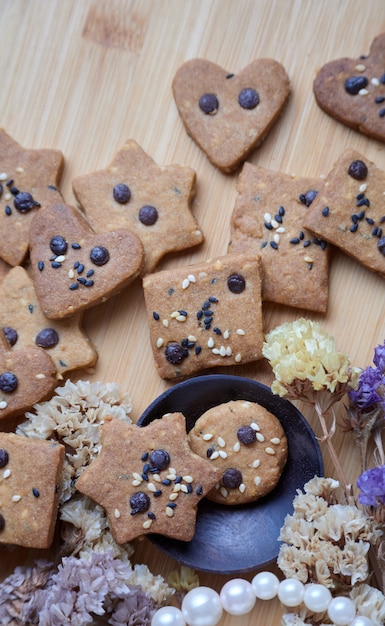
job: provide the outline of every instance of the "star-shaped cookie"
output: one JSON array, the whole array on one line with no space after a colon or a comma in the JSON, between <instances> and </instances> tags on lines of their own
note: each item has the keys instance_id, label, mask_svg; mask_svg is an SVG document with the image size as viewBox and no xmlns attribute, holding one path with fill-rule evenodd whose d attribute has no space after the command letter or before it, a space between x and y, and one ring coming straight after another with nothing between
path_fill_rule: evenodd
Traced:
<instances>
[{"instance_id":1,"label":"star-shaped cookie","mask_svg":"<svg viewBox=\"0 0 385 626\"><path fill-rule=\"evenodd\" d=\"M1 128L0 133L0 257L8 263L13 266L22 264L28 252L29 230L32 218L40 208L63 200L57 188L59 184L64 164L64 159L61 151L49 149L25 149L15 141Z\"/></svg>"},{"instance_id":2,"label":"star-shaped cookie","mask_svg":"<svg viewBox=\"0 0 385 626\"><path fill-rule=\"evenodd\" d=\"M98 234L94 233L81 211L69 205L59 204L39 211L32 221L30 229L30 248L31 274L43 314L50 319L63 319L103 302L123 289L140 274L143 260L143 247L138 237L131 231L122 229Z\"/></svg>"},{"instance_id":3,"label":"star-shaped cookie","mask_svg":"<svg viewBox=\"0 0 385 626\"><path fill-rule=\"evenodd\" d=\"M21 415L35 404L46 399L57 385L56 372L53 361L41 347L33 346L19 350L13 350L9 345L4 335L0 332L0 419Z\"/></svg>"},{"instance_id":4,"label":"star-shaped cookie","mask_svg":"<svg viewBox=\"0 0 385 626\"><path fill-rule=\"evenodd\" d=\"M10 270L0 286L0 326L14 350L37 345L45 349L54 362L56 367L58 378L62 378L64 373L94 365L97 359L97 353L91 342L82 329L82 314L79 313L69 318L60 320L48 320L42 313L32 279L24 268L18 265Z\"/></svg>"},{"instance_id":5,"label":"star-shaped cookie","mask_svg":"<svg viewBox=\"0 0 385 626\"><path fill-rule=\"evenodd\" d=\"M124 423L115 418L107 419L101 429L102 450L98 457L83 471L76 483L77 489L102 506L106 511L111 532L116 542L122 544L147 533L156 533L180 540L190 541L195 533L197 504L219 480L220 472L208 461L193 453L188 444L185 417L180 413L169 413L142 428L134 424Z\"/></svg>"},{"instance_id":6,"label":"star-shaped cookie","mask_svg":"<svg viewBox=\"0 0 385 626\"><path fill-rule=\"evenodd\" d=\"M202 242L203 236L198 224L190 209L190 205L195 194L195 172L189 167L178 165L160 167L142 149L135 141L129 139L116 154L111 164L105 169L92 173L76 177L72 182L74 193L95 232L100 232L123 228L127 228L135 232L141 240L144 248L145 256L143 274L152 272L165 254L190 248Z\"/></svg>"}]
</instances>

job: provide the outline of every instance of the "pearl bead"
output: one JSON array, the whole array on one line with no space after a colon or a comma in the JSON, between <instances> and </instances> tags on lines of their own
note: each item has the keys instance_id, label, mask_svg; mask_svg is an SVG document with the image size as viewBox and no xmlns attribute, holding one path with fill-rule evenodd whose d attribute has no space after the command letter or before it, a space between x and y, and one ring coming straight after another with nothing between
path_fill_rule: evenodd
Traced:
<instances>
[{"instance_id":1,"label":"pearl bead","mask_svg":"<svg viewBox=\"0 0 385 626\"><path fill-rule=\"evenodd\" d=\"M302 582L297 579L291 578L287 578L279 583L278 592L278 597L281 602L286 606L291 607L295 607L301 604L303 600L304 594L304 586Z\"/></svg>"},{"instance_id":2,"label":"pearl bead","mask_svg":"<svg viewBox=\"0 0 385 626\"><path fill-rule=\"evenodd\" d=\"M219 622L223 614L223 610L218 593L209 587L202 586L190 590L185 596L182 602L181 608L183 616L189 626L216 626Z\"/></svg>"},{"instance_id":3,"label":"pearl bead","mask_svg":"<svg viewBox=\"0 0 385 626\"><path fill-rule=\"evenodd\" d=\"M180 609L172 606L164 606L156 611L152 618L151 626L186 626L186 622Z\"/></svg>"},{"instance_id":4,"label":"pearl bead","mask_svg":"<svg viewBox=\"0 0 385 626\"><path fill-rule=\"evenodd\" d=\"M306 607L311 611L315 613L325 612L331 600L332 600L332 596L330 590L326 587L320 584L310 584L305 587L304 597L303 600Z\"/></svg>"},{"instance_id":5,"label":"pearl bead","mask_svg":"<svg viewBox=\"0 0 385 626\"><path fill-rule=\"evenodd\" d=\"M369 618L365 616L356 616L349 624L349 626L374 626L374 622Z\"/></svg>"},{"instance_id":6,"label":"pearl bead","mask_svg":"<svg viewBox=\"0 0 385 626\"><path fill-rule=\"evenodd\" d=\"M271 572L265 571L267 572L261 572L255 575L251 582L256 598L264 600L268 600L272 599L277 596L279 584L279 580L277 576Z\"/></svg>"},{"instance_id":7,"label":"pearl bead","mask_svg":"<svg viewBox=\"0 0 385 626\"><path fill-rule=\"evenodd\" d=\"M244 615L250 612L253 608L256 602L256 597L251 583L243 579L233 579L224 584L220 593L220 600L225 611L232 615Z\"/></svg>"},{"instance_id":8,"label":"pearl bead","mask_svg":"<svg viewBox=\"0 0 385 626\"><path fill-rule=\"evenodd\" d=\"M356 611L354 603L351 599L341 596L333 599L330 603L327 610L329 618L334 622L336 626L348 626L355 617Z\"/></svg>"}]
</instances>

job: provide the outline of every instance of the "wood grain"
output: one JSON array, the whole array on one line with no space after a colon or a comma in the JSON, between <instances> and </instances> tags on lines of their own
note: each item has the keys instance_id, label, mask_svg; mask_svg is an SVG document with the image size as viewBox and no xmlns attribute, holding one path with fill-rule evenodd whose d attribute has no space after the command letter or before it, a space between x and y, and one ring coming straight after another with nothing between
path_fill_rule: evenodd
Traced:
<instances>
[{"instance_id":1,"label":"wood grain","mask_svg":"<svg viewBox=\"0 0 385 626\"><path fill-rule=\"evenodd\" d=\"M311 90L316 69L333 58L366 54L373 38L385 29L385 5L383 0L164 0L0 0L2 31L0 123L22 145L33 148L45 147L61 149L67 159L61 188L67 203L75 203L70 183L74 176L105 167L125 140L132 137L160 165L177 163L191 166L197 173L197 194L192 207L206 237L205 243L195 250L168 257L159 267L173 268L228 251L229 221L236 194L236 174L227 177L215 169L185 132L172 98L171 81L182 61L199 56L213 61L236 73L254 58L273 57L284 65L291 79L292 95L284 115L249 161L266 167L300 175L319 176L327 173L341 152L348 146L357 149L385 170L384 146L333 121L317 107ZM120 295L86 313L85 326L100 355L94 372L80 372L73 378L120 382L131 394L135 421L147 405L170 384L158 378L153 364L145 318L144 300L140 284L136 283ZM330 273L330 302L328 314L311 316L336 338L338 349L350 355L354 364L363 367L371 363L374 347L385 339L384 281L337 251L333 254ZM242 619L224 615L220 626L279 624L281 609L278 603L266 602ZM342 404L336 417L339 425L334 441L350 480L354 481L358 472L358 461L351 439L340 427L345 413ZM145 540L137 542L134 560L147 563L154 573L166 576L177 566ZM285 321L294 320L305 312L272 305L264 305L265 332ZM225 370L270 384L272 378L268 366L262 362ZM37 555L0 547L1 574ZM201 582L220 589L227 577L202 575ZM305 414L318 434L316 418L306 409ZM326 474L334 473L325 451Z\"/></svg>"}]
</instances>

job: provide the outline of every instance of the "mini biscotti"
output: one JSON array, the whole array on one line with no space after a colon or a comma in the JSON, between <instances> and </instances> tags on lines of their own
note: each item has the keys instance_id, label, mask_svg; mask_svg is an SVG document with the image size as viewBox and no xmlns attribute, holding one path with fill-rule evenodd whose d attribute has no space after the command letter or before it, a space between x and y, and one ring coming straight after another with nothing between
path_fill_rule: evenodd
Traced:
<instances>
[{"instance_id":1,"label":"mini biscotti","mask_svg":"<svg viewBox=\"0 0 385 626\"><path fill-rule=\"evenodd\" d=\"M260 258L254 255L231 254L175 270L165 270L144 277L143 284L151 344L157 371L162 378L168 379L185 377L206 368L243 364L262 358L263 331L262 325L261 274Z\"/></svg>"},{"instance_id":2,"label":"mini biscotti","mask_svg":"<svg viewBox=\"0 0 385 626\"><path fill-rule=\"evenodd\" d=\"M209 60L195 58L184 63L176 72L172 85L175 102L186 130L191 137L206 154L209 160L224 173L232 173L262 141L281 114L288 100L290 93L290 82L284 67L273 59L256 59L237 73L229 72Z\"/></svg>"}]
</instances>

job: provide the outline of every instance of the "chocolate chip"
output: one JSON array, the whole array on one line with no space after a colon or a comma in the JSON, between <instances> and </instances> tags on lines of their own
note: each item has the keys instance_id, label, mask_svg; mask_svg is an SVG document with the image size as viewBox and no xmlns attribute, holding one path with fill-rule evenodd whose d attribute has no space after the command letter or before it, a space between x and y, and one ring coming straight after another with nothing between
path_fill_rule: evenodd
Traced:
<instances>
[{"instance_id":1,"label":"chocolate chip","mask_svg":"<svg viewBox=\"0 0 385 626\"><path fill-rule=\"evenodd\" d=\"M308 207L310 206L318 194L318 191L314 190L309 190L304 194L300 194L299 199L300 201Z\"/></svg>"},{"instance_id":2,"label":"chocolate chip","mask_svg":"<svg viewBox=\"0 0 385 626\"><path fill-rule=\"evenodd\" d=\"M133 494L130 498L130 504L133 514L139 512L143 512L147 510L150 506L150 497L145 493L140 491Z\"/></svg>"},{"instance_id":3,"label":"chocolate chip","mask_svg":"<svg viewBox=\"0 0 385 626\"><path fill-rule=\"evenodd\" d=\"M223 473L221 481L224 487L231 489L235 489L235 488L239 487L242 482L242 473L238 469L234 468L227 468Z\"/></svg>"},{"instance_id":4,"label":"chocolate chip","mask_svg":"<svg viewBox=\"0 0 385 626\"><path fill-rule=\"evenodd\" d=\"M131 192L129 188L126 184L122 183L118 183L120 184L115 185L113 189L113 196L116 201L121 204L125 204L129 202L131 196Z\"/></svg>"},{"instance_id":5,"label":"chocolate chip","mask_svg":"<svg viewBox=\"0 0 385 626\"><path fill-rule=\"evenodd\" d=\"M368 80L365 76L359 75L361 76L353 76L348 78L345 82L345 91L351 95L357 95L361 89L364 89L368 84Z\"/></svg>"},{"instance_id":6,"label":"chocolate chip","mask_svg":"<svg viewBox=\"0 0 385 626\"><path fill-rule=\"evenodd\" d=\"M153 206L149 205L142 206L139 212L139 218L140 222L147 226L151 226L152 225L157 221L158 217L158 213L157 209Z\"/></svg>"},{"instance_id":7,"label":"chocolate chip","mask_svg":"<svg viewBox=\"0 0 385 626\"><path fill-rule=\"evenodd\" d=\"M110 257L109 252L105 247L101 246L96 246L91 250L90 255L90 259L95 265L100 266L104 265L108 262Z\"/></svg>"},{"instance_id":8,"label":"chocolate chip","mask_svg":"<svg viewBox=\"0 0 385 626\"><path fill-rule=\"evenodd\" d=\"M227 285L229 289L232 293L239 294L245 289L246 285L246 284L245 280L243 276L237 273L233 273L235 274L230 275L227 280Z\"/></svg>"},{"instance_id":9,"label":"chocolate chip","mask_svg":"<svg viewBox=\"0 0 385 626\"><path fill-rule=\"evenodd\" d=\"M53 253L57 255L61 255L66 253L68 246L67 242L66 241L62 236L58 235L55 236L50 239L50 248Z\"/></svg>"},{"instance_id":10,"label":"chocolate chip","mask_svg":"<svg viewBox=\"0 0 385 626\"><path fill-rule=\"evenodd\" d=\"M14 328L10 327L3 327L3 332L10 346L14 346L16 343L18 338L18 334L16 330Z\"/></svg>"},{"instance_id":11,"label":"chocolate chip","mask_svg":"<svg viewBox=\"0 0 385 626\"><path fill-rule=\"evenodd\" d=\"M245 445L249 445L255 442L256 438L256 431L250 426L245 425L247 426L241 426L237 431L237 437L240 442Z\"/></svg>"},{"instance_id":12,"label":"chocolate chip","mask_svg":"<svg viewBox=\"0 0 385 626\"><path fill-rule=\"evenodd\" d=\"M15 374L11 372L8 371L4 372L0 375L0 390L6 393L9 393L15 390L18 384L18 380Z\"/></svg>"},{"instance_id":13,"label":"chocolate chip","mask_svg":"<svg viewBox=\"0 0 385 626\"><path fill-rule=\"evenodd\" d=\"M4 529L5 525L5 519L3 515L1 513L0 515L0 531L2 531Z\"/></svg>"},{"instance_id":14,"label":"chocolate chip","mask_svg":"<svg viewBox=\"0 0 385 626\"><path fill-rule=\"evenodd\" d=\"M157 449L152 451L149 458L150 465L160 470L166 469L170 463L170 457L167 451L162 449Z\"/></svg>"},{"instance_id":15,"label":"chocolate chip","mask_svg":"<svg viewBox=\"0 0 385 626\"><path fill-rule=\"evenodd\" d=\"M4 467L8 463L9 459L9 455L7 451L3 448L0 448L0 467Z\"/></svg>"},{"instance_id":16,"label":"chocolate chip","mask_svg":"<svg viewBox=\"0 0 385 626\"><path fill-rule=\"evenodd\" d=\"M17 210L22 213L26 213L33 209L36 206L41 206L35 201L32 196L29 192L21 192L16 195L14 199L14 205Z\"/></svg>"},{"instance_id":17,"label":"chocolate chip","mask_svg":"<svg viewBox=\"0 0 385 626\"><path fill-rule=\"evenodd\" d=\"M186 356L186 352L185 348L176 342L172 342L167 345L165 352L165 356L167 361L172 364L177 364L181 363Z\"/></svg>"},{"instance_id":18,"label":"chocolate chip","mask_svg":"<svg viewBox=\"0 0 385 626\"><path fill-rule=\"evenodd\" d=\"M199 101L199 106L202 111L207 114L212 115L216 114L219 107L219 103L217 98L215 94L207 93L202 95Z\"/></svg>"},{"instance_id":19,"label":"chocolate chip","mask_svg":"<svg viewBox=\"0 0 385 626\"><path fill-rule=\"evenodd\" d=\"M43 328L38 334L35 339L35 343L40 347L47 349L55 347L59 341L59 336L56 330L52 328Z\"/></svg>"},{"instance_id":20,"label":"chocolate chip","mask_svg":"<svg viewBox=\"0 0 385 626\"><path fill-rule=\"evenodd\" d=\"M240 92L238 97L238 101L241 107L245 109L252 109L256 107L259 103L259 96L256 90L252 88L245 88Z\"/></svg>"},{"instance_id":21,"label":"chocolate chip","mask_svg":"<svg viewBox=\"0 0 385 626\"><path fill-rule=\"evenodd\" d=\"M367 177L368 171L368 169L366 165L363 161L359 160L356 160L352 162L351 163L348 170L348 174L354 179L359 180L363 180Z\"/></svg>"}]
</instances>

